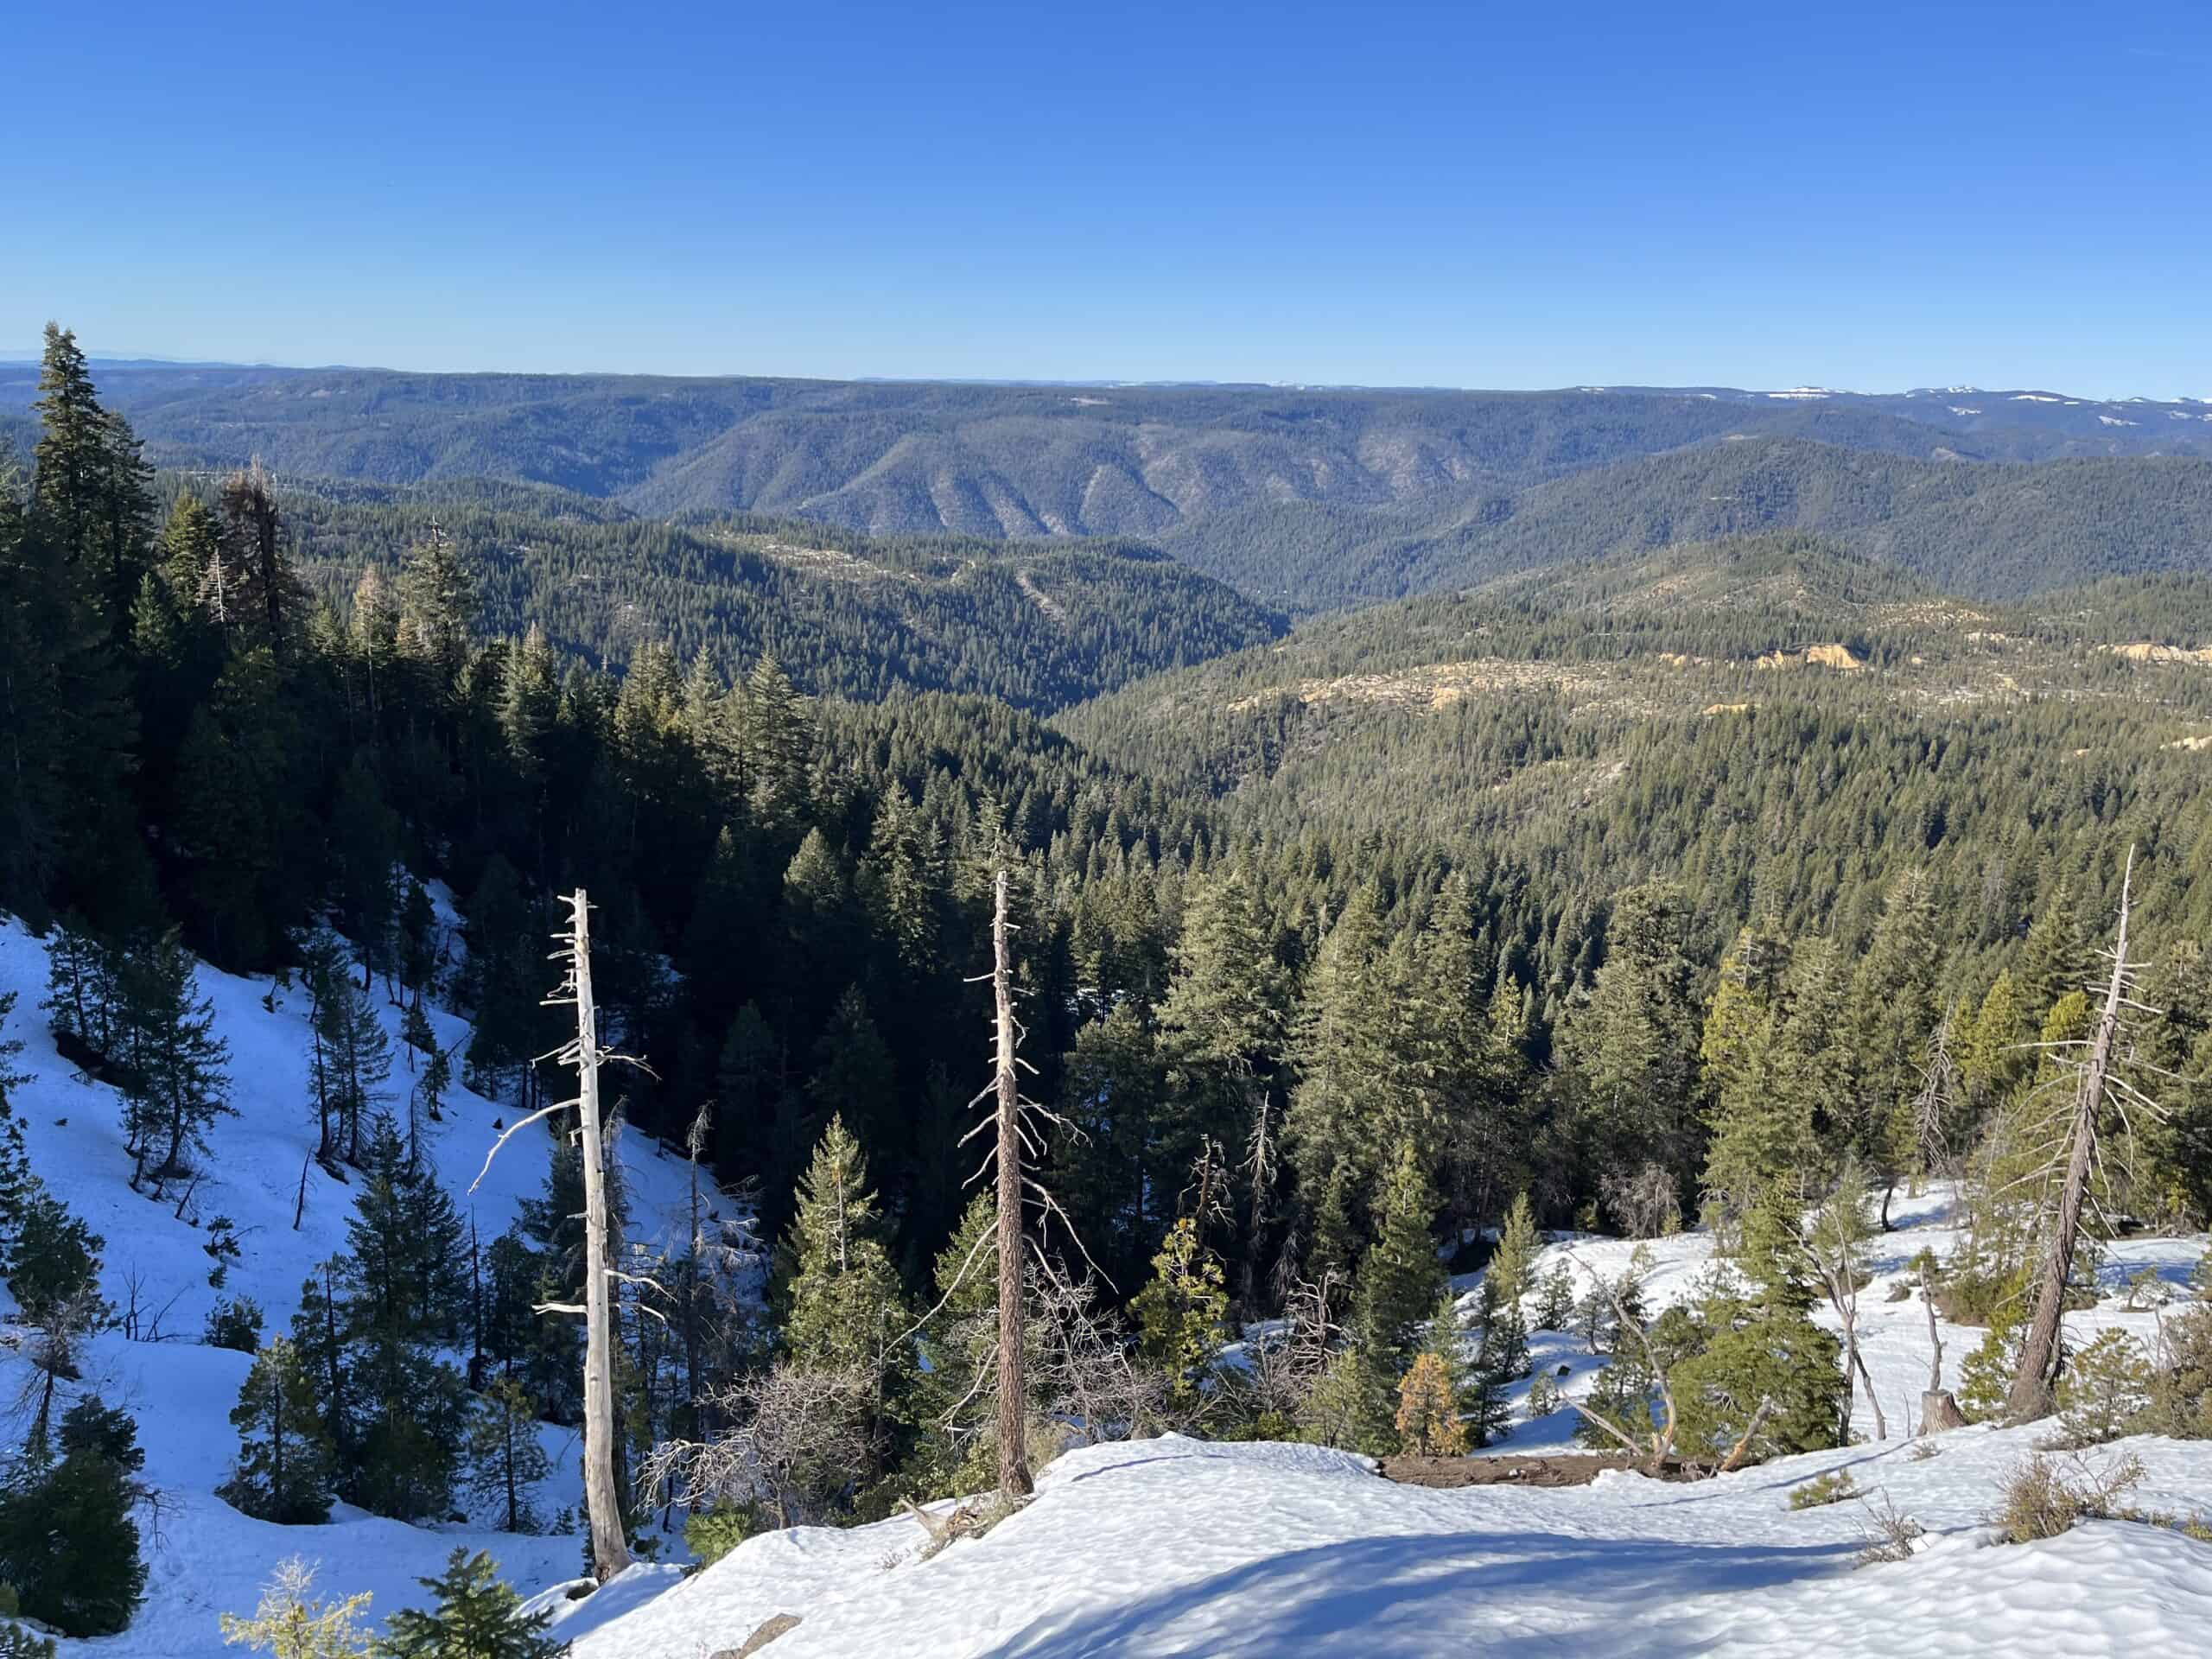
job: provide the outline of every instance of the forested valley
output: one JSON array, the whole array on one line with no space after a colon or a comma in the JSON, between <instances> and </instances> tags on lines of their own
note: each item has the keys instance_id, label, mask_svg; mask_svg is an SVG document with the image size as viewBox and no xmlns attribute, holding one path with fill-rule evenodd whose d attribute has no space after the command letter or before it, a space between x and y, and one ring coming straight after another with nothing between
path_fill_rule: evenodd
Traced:
<instances>
[{"instance_id":1,"label":"forested valley","mask_svg":"<svg viewBox=\"0 0 2212 1659\"><path fill-rule=\"evenodd\" d=\"M1546 568L1289 625L1280 613L1141 543L889 537L715 510L658 521L546 484L276 480L257 465L156 471L66 332L50 331L27 453L0 485L0 906L47 951L46 1005L0 1006L0 1041L33 1023L125 1103L130 1185L165 1205L229 1157L238 1067L193 984L194 958L312 1008L314 1152L357 1205L342 1257L316 1264L288 1334L232 1304L225 1341L253 1352L229 1503L286 1525L359 1510L436 1521L487 1479L509 1531L539 1527L527 1430L582 1420L581 1337L535 1310L582 1297L581 1154L534 1128L546 1189L511 1231L474 1238L416 1146L461 1082L517 1120L567 1093L550 941L583 889L604 1033L609 1120L673 1153L745 1219L626 1274L613 1295L625 1532L712 1559L753 1530L869 1520L992 1485L999 1283L973 1268L998 1216L968 1135L993 1072L995 896L1003 872L1037 1201L1025 1212L1031 1432L1042 1447L1111 1426L1396 1452L1480 1447L1507 1429L1535 1330L1583 1331L1612 1359L1577 1421L1588 1446L1709 1470L1845 1443L1855 1355L1815 1318L1904 1201L1957 1182L1969 1243L1923 1282L1981 1343L1963 1410L1993 1421L2078 1401L2087 1386L2037 1321L2053 1261L2051 1136L2095 1133L2088 1211L2050 1294L2075 1299L2113 1239L2212 1220L2212 586L2200 561L2074 556L2069 528L2018 581L1938 510L1935 573L1801 531L1568 539ZM45 1393L0 1507L0 1569L27 1614L73 1636L123 1629L139 1596L130 1420L73 1385L75 1352L123 1317L99 1289L102 1240L44 1182L17 1116L0 1111L0 1255ZM1704 1224L1731 1264L1694 1300L1646 1316L1635 1282L1535 1273L1543 1234L1662 1239ZM2165 1355L2132 1357L2130 1424L2212 1435L2212 1314L2192 1304ZM1480 1307L1455 1310L1449 1277L1480 1267ZM433 942L448 904L466 947L449 964ZM442 1049L431 1011L466 1017L466 1046ZM457 1554L448 1600L482 1590ZM70 1549L48 1549L67 1492Z\"/></svg>"}]
</instances>

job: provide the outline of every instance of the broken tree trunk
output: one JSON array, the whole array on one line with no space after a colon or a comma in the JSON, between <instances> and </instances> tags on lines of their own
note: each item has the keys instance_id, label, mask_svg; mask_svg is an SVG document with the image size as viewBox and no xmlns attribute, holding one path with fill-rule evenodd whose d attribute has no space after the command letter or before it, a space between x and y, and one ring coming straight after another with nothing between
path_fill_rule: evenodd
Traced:
<instances>
[{"instance_id":1,"label":"broken tree trunk","mask_svg":"<svg viewBox=\"0 0 2212 1659\"><path fill-rule=\"evenodd\" d=\"M1920 1273L1921 1289L1926 1311L1931 1342L1931 1368L1929 1386L1923 1390L1919 1433L1923 1434L1965 1427L1967 1421L1953 1392L1942 1386L1942 1345L1929 1270L1923 1260Z\"/></svg>"},{"instance_id":2,"label":"broken tree trunk","mask_svg":"<svg viewBox=\"0 0 2212 1659\"><path fill-rule=\"evenodd\" d=\"M2065 1155L2056 1223L2037 1283L2033 1310L2006 1402L2006 1419L2018 1423L2046 1415L2053 1408L2055 1383L2061 1360L2061 1326L2065 1294L2097 1154L2100 1119L2106 1105L2107 1083L2130 976L2127 958L2133 849L2124 879L2111 974L2104 988L2103 1003L2086 1058L2080 1065L2062 1146Z\"/></svg>"},{"instance_id":3,"label":"broken tree trunk","mask_svg":"<svg viewBox=\"0 0 2212 1659\"><path fill-rule=\"evenodd\" d=\"M1034 1488L1027 1452L1021 1205L1023 1201L1020 1110L1008 933L1008 874L1002 866L995 874L993 932L995 1030L997 1271L998 1279L997 1421L999 1489L1003 1497L1027 1498Z\"/></svg>"}]
</instances>

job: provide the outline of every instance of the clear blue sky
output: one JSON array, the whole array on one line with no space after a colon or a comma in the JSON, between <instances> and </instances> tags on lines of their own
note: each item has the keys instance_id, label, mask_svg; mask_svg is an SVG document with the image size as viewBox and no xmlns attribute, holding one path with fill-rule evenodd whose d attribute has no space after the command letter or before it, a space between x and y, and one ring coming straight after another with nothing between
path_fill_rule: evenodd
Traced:
<instances>
[{"instance_id":1,"label":"clear blue sky","mask_svg":"<svg viewBox=\"0 0 2212 1659\"><path fill-rule=\"evenodd\" d=\"M48 316L67 321L93 352L409 367L1016 378L1201 378L1510 386L1618 383L2048 385L2089 395L2212 396L2212 3L1636 3L1296 5L690 3L203 6L116 3L19 7L3 29L10 133L0 156L0 352L30 352Z\"/></svg>"}]
</instances>

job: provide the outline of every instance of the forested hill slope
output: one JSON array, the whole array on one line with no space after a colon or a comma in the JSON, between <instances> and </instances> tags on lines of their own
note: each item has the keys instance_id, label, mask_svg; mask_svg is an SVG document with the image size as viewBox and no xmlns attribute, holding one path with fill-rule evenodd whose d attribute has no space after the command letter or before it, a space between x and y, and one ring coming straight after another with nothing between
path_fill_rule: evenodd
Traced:
<instances>
[{"instance_id":1,"label":"forested hill slope","mask_svg":"<svg viewBox=\"0 0 2212 1659\"><path fill-rule=\"evenodd\" d=\"M1819 531L1855 551L1895 562L1945 589L1996 598L2139 571L2212 569L2212 460L2161 457L1993 467L1953 459L1930 461L1796 441L1743 438L1579 473L1510 498L1470 504L1456 518L1359 545L1333 575L1351 594L1423 592L1469 585L1503 572L1776 528Z\"/></svg>"},{"instance_id":2,"label":"forested hill slope","mask_svg":"<svg viewBox=\"0 0 2212 1659\"><path fill-rule=\"evenodd\" d=\"M1781 524L1846 533L1896 524L1895 554L1957 585L2003 592L2202 558L2203 484L2189 472L2048 471L2024 484L1998 464L2212 454L2212 405L2080 400L2045 392L1823 393L1591 388L1516 393L1249 387L1027 386L610 376L453 375L131 365L102 371L109 394L162 465L219 470L258 456L281 477L336 477L391 486L485 476L582 492L660 518L744 511L815 520L880 534L1146 537L1267 603L1302 610L1453 585L1519 564ZM27 410L35 392L34 370L0 365L0 420Z\"/></svg>"},{"instance_id":3,"label":"forested hill slope","mask_svg":"<svg viewBox=\"0 0 2212 1659\"><path fill-rule=\"evenodd\" d=\"M2089 846L2090 826L2178 849L2205 796L2212 698L2212 582L2177 578L2126 578L2003 606L1947 598L1902 571L1810 537L1769 535L1516 576L1467 594L1440 594L1313 620L1276 645L1151 680L1061 715L1055 724L1104 759L1216 797L1247 830L1293 837L1325 833L1390 848L1448 847L1529 869L1535 885L1600 891L1655 876L1683 880L1716 907L1821 916L1841 893L1878 891L1883 872L1919 864L1967 898L1984 880L2003 886L2044 858L2070 862Z\"/></svg>"},{"instance_id":4,"label":"forested hill slope","mask_svg":"<svg viewBox=\"0 0 2212 1659\"><path fill-rule=\"evenodd\" d=\"M389 575L435 521L476 561L485 626L516 636L537 625L556 648L622 665L649 643L668 645L683 664L702 652L726 677L773 653L805 690L873 699L899 688L986 694L1027 709L1050 710L1160 670L1179 667L1278 637L1283 620L1221 584L1140 545L1116 543L1013 544L956 537L878 539L818 524L737 516L676 525L635 518L614 504L551 489L473 481L420 488L321 485L283 490L281 499L307 575L334 600L346 601L371 564Z\"/></svg>"}]
</instances>

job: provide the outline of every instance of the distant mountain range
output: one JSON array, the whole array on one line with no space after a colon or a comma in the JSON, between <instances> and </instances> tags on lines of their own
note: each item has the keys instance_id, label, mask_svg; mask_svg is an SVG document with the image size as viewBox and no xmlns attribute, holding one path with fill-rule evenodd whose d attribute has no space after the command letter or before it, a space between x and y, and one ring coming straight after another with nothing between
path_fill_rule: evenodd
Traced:
<instances>
[{"instance_id":1,"label":"distant mountain range","mask_svg":"<svg viewBox=\"0 0 2212 1659\"><path fill-rule=\"evenodd\" d=\"M2115 572L2212 564L2212 402L2098 401L2035 390L1927 389L1899 393L1592 387L1535 392L816 381L607 376L459 375L140 362L99 365L102 395L130 416L156 461L175 468L229 467L257 454L281 476L404 485L476 477L551 485L666 520L749 511L883 534L1141 538L1275 607L1296 612L1468 583L1507 569L1769 526L1814 529L1967 592L2015 593ZM0 436L22 443L35 366L0 363Z\"/></svg>"}]
</instances>

